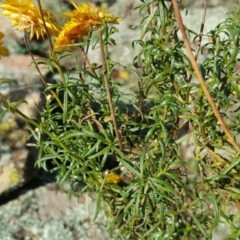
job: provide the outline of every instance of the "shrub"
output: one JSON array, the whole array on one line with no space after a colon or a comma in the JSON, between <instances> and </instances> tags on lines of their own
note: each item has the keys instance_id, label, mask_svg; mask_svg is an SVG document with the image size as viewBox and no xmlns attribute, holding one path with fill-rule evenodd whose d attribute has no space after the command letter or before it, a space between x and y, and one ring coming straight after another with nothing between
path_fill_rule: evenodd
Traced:
<instances>
[{"instance_id":1,"label":"shrub","mask_svg":"<svg viewBox=\"0 0 240 240\"><path fill-rule=\"evenodd\" d=\"M4 112L9 111L16 112L24 117L29 124L35 143L30 145L40 150L36 166L57 173L57 182L70 184L72 192L87 191L94 194L98 212L103 209L107 218L106 226L110 233L120 239L209 239L217 225L223 220L230 230L228 235L228 239L237 239L239 235L239 213L229 215L225 208L231 207L240 210L239 174L240 150L237 142L239 131L239 105L240 93L238 85L239 76L236 70L239 51L239 7L236 0L232 2L236 7L234 11L230 12L225 20L208 33L197 33L183 27L178 7L184 9L183 5L178 1L149 0L141 2L137 10L144 15L142 20L137 27L142 31L141 37L131 44L140 48L138 55L133 58L134 67L125 66L111 59L108 48L115 43L114 34L120 21L102 8L96 8L88 4L74 5L75 10L65 15L70 19L63 27L59 27L52 19L49 12L27 2L28 9L33 10L25 13L27 1L21 3L22 13L35 18L32 27L18 19L18 29L30 33L30 38L47 35L50 42L52 35L56 37L48 58L34 59L33 65L45 64L52 72L59 74L60 80L50 84L42 77L45 87L46 104L39 119L30 119L17 109L18 103L12 103L1 96L7 104ZM116 69L122 69L131 72L137 88L135 96L128 96L119 90L119 85L112 73ZM101 51L101 63L90 63L88 56L88 48ZM194 146L192 157L188 160L182 153L182 143L187 140ZM76 67L64 70L61 66L61 59L70 56L76 59ZM74 48L80 49L84 56L84 63L80 66ZM206 50L208 55L205 60L197 63L199 51ZM190 49L189 39L198 43L199 49ZM0 7L8 11L8 0ZM202 38L208 38L208 43L203 45ZM182 136L185 128L189 129L189 133ZM184 40L178 39L181 34ZM7 12L8 17L14 16Z\"/></svg>"}]
</instances>

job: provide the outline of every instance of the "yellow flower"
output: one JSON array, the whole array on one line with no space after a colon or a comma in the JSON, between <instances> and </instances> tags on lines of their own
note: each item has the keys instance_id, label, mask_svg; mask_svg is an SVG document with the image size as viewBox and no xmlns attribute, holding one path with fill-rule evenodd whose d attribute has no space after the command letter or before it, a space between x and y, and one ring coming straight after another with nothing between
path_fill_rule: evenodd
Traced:
<instances>
[{"instance_id":1,"label":"yellow flower","mask_svg":"<svg viewBox=\"0 0 240 240\"><path fill-rule=\"evenodd\" d=\"M84 3L83 3L78 6L74 3L72 1L72 3L76 10L73 11L69 13L65 13L65 16L69 17L71 20L75 20L79 22L84 23L81 21L86 21L94 26L102 25L102 21L104 20L111 23L120 23L118 22L122 19L118 18L114 18L113 15L106 12L105 8L101 7L96 7L90 4Z\"/></svg>"},{"instance_id":2,"label":"yellow flower","mask_svg":"<svg viewBox=\"0 0 240 240\"><path fill-rule=\"evenodd\" d=\"M57 38L56 39L54 46L55 50L60 51L62 51L67 48L70 49L75 49L73 48L75 47L70 45L81 41L82 41L83 36L84 36L88 35L89 31L89 26L87 26L87 24L81 27L78 25L80 24L74 21L68 21L64 26L64 27Z\"/></svg>"},{"instance_id":3,"label":"yellow flower","mask_svg":"<svg viewBox=\"0 0 240 240\"><path fill-rule=\"evenodd\" d=\"M6 47L2 46L3 42L2 39L4 36L4 35L1 31L0 33L0 56L4 56L8 53L8 49Z\"/></svg>"},{"instance_id":4,"label":"yellow flower","mask_svg":"<svg viewBox=\"0 0 240 240\"><path fill-rule=\"evenodd\" d=\"M26 30L25 31L30 33L30 38L31 40L35 34L37 38L38 39L41 35L43 38L46 33L44 25L41 16L40 9L31 1L33 0L6 0L2 2L5 4L0 5L0 8L4 9L3 14L4 15L9 17L12 21L12 27L16 27L17 30L22 31ZM43 10L43 17L47 28L50 35L57 36L60 29L60 28L53 20L50 14L47 10Z\"/></svg>"},{"instance_id":5,"label":"yellow flower","mask_svg":"<svg viewBox=\"0 0 240 240\"><path fill-rule=\"evenodd\" d=\"M73 43L77 43L82 41L84 36L87 36L92 29L99 28L103 26L104 21L107 22L117 24L122 19L118 18L114 18L111 14L107 13L104 8L99 8L95 7L91 4L83 3L78 6L72 2L72 3L75 8L75 10L69 13L64 13L70 20L64 26L61 32L57 38L55 42L54 47L56 51L62 51L66 49L66 48L71 49L75 48Z\"/></svg>"}]
</instances>

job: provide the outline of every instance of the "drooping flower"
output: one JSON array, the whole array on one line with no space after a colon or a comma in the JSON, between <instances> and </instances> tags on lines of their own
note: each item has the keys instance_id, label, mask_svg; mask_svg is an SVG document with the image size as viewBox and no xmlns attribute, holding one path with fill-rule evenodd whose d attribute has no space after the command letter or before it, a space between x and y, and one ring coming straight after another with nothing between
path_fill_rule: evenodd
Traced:
<instances>
[{"instance_id":1,"label":"drooping flower","mask_svg":"<svg viewBox=\"0 0 240 240\"><path fill-rule=\"evenodd\" d=\"M43 21L41 17L41 13L39 7L36 6L32 0L4 0L2 5L1 3L0 8L4 9L3 14L3 15L8 16L12 21L11 27L17 27L15 28L19 31L25 31L30 33L30 38L31 40L35 34L37 39L41 36L43 38L46 33L46 32ZM47 28L50 35L57 36L60 29L60 27L55 23L48 10L43 9L43 18L45 22Z\"/></svg>"},{"instance_id":2,"label":"drooping flower","mask_svg":"<svg viewBox=\"0 0 240 240\"><path fill-rule=\"evenodd\" d=\"M93 26L102 25L102 21L104 20L110 23L114 23L117 24L122 19L118 18L115 18L113 15L106 12L105 8L101 7L95 7L94 5L86 3L83 3L78 6L74 3L72 1L72 3L75 8L75 10L69 13L65 13L64 15L68 17L72 20L75 20L80 22L85 21L92 24Z\"/></svg>"},{"instance_id":3,"label":"drooping flower","mask_svg":"<svg viewBox=\"0 0 240 240\"><path fill-rule=\"evenodd\" d=\"M8 49L6 47L2 46L3 42L2 39L4 36L4 35L1 31L0 34L0 56L6 56L7 52L8 54Z\"/></svg>"},{"instance_id":4,"label":"drooping flower","mask_svg":"<svg viewBox=\"0 0 240 240\"><path fill-rule=\"evenodd\" d=\"M57 38L56 39L54 46L55 50L60 51L65 49L66 48L70 49L74 49L74 46L66 46L69 45L82 41L83 36L84 36L88 35L89 31L89 26L85 25L84 25L80 27L78 22L72 21L68 21L64 26L64 27Z\"/></svg>"},{"instance_id":5,"label":"drooping flower","mask_svg":"<svg viewBox=\"0 0 240 240\"><path fill-rule=\"evenodd\" d=\"M68 17L69 21L64 25L62 30L58 37L57 37L55 42L54 47L56 51L62 51L66 49L74 49L74 44L82 41L84 36L88 35L92 29L101 28L103 25L104 21L110 23L117 24L122 19L116 18L112 15L106 12L105 8L98 8L91 4L83 3L78 6L72 2L72 3L75 8L76 9L69 13L64 13L64 15Z\"/></svg>"}]
</instances>

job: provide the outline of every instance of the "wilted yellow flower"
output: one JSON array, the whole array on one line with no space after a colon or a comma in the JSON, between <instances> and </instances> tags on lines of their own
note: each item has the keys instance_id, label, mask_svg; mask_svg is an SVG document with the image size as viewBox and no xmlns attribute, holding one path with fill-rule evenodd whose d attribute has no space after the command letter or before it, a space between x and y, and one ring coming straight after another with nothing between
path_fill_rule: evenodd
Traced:
<instances>
[{"instance_id":1,"label":"wilted yellow flower","mask_svg":"<svg viewBox=\"0 0 240 240\"><path fill-rule=\"evenodd\" d=\"M0 56L4 56L8 53L8 49L6 47L2 46L3 42L2 39L4 36L4 35L1 31L0 33Z\"/></svg>"},{"instance_id":2,"label":"wilted yellow flower","mask_svg":"<svg viewBox=\"0 0 240 240\"><path fill-rule=\"evenodd\" d=\"M92 24L93 26L94 27L100 25L102 25L102 21L104 20L108 22L115 23L120 23L118 22L122 19L118 18L115 18L113 15L106 12L105 8L101 7L95 7L94 5L86 3L83 3L78 6L74 3L72 1L72 3L76 10L73 11L69 13L65 13L64 15L68 17L72 20L75 20L82 23L82 21L87 21L87 22Z\"/></svg>"},{"instance_id":3,"label":"wilted yellow flower","mask_svg":"<svg viewBox=\"0 0 240 240\"><path fill-rule=\"evenodd\" d=\"M74 49L74 46L66 46L69 45L74 44L74 43L82 41L83 36L84 36L88 35L89 31L89 26L85 25L81 27L78 25L80 24L74 21L68 21L64 26L64 27L57 38L56 39L54 46L55 50L60 51L64 50L66 48L70 49Z\"/></svg>"},{"instance_id":4,"label":"wilted yellow flower","mask_svg":"<svg viewBox=\"0 0 240 240\"><path fill-rule=\"evenodd\" d=\"M107 13L105 9L96 7L91 4L83 3L78 6L72 2L72 3L75 8L75 10L69 13L64 14L69 18L69 22L66 23L58 37L57 37L55 42L54 47L56 51L61 51L67 49L65 48L71 49L75 46L66 46L75 43L81 42L84 36L88 35L92 29L99 28L103 25L104 21L107 22L117 24L122 19L113 17L111 14Z\"/></svg>"},{"instance_id":5,"label":"wilted yellow flower","mask_svg":"<svg viewBox=\"0 0 240 240\"><path fill-rule=\"evenodd\" d=\"M17 30L22 31L26 30L25 31L30 33L30 38L31 40L35 34L37 38L38 39L41 35L43 38L46 33L43 22L41 16L40 9L36 6L32 0L5 0L0 6L0 8L4 9L3 14L3 15L8 16L11 20L12 18L12 27L16 27ZM47 28L50 35L57 36L60 29L60 28L53 20L50 14L47 10L43 10L43 17Z\"/></svg>"}]
</instances>

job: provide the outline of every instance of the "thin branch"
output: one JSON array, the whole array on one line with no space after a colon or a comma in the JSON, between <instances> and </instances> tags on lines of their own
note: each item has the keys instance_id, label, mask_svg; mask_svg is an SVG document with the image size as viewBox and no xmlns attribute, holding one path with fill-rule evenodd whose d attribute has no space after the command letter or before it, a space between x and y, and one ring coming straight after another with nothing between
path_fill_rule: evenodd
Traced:
<instances>
[{"instance_id":1,"label":"thin branch","mask_svg":"<svg viewBox=\"0 0 240 240\"><path fill-rule=\"evenodd\" d=\"M35 61L35 59L31 51L27 38L27 33L24 29L24 41L30 55L35 66L35 68L36 68L41 79L41 80L46 87L47 85L47 84L37 64Z\"/></svg>"},{"instance_id":2,"label":"thin branch","mask_svg":"<svg viewBox=\"0 0 240 240\"><path fill-rule=\"evenodd\" d=\"M119 149L122 150L123 150L122 142L121 137L119 133L117 123L115 114L113 105L112 98L110 91L108 75L107 67L106 62L106 58L104 50L102 37L101 30L99 30L99 35L100 47L102 64L102 68L105 84L105 86L107 94L108 101L111 113L111 118L113 122L115 132L117 140L118 140Z\"/></svg>"},{"instance_id":3,"label":"thin branch","mask_svg":"<svg viewBox=\"0 0 240 240\"><path fill-rule=\"evenodd\" d=\"M55 66L57 69L59 74L60 74L62 81L65 81L65 78L61 67L59 63L59 61L55 52L54 49L50 34L49 33L48 29L46 25L45 18L44 20L44 15L41 4L40 0L37 0L40 11L42 22L43 20L43 25L46 32L47 37L50 44L51 50L51 55L53 58L55 62ZM63 105L59 103L60 101L55 97L57 96L53 94L53 95L58 102L61 107Z\"/></svg>"},{"instance_id":4,"label":"thin branch","mask_svg":"<svg viewBox=\"0 0 240 240\"><path fill-rule=\"evenodd\" d=\"M237 151L240 155L240 148L237 143L234 139L230 131L226 125L215 104L207 88L207 86L204 80L198 67L192 52L190 44L186 34L182 20L182 19L177 1L178 0L172 0L173 5L176 16L178 22L179 28L182 34L183 40L187 51L193 68L196 74L201 86L204 93L212 109L222 128L224 132L228 138L228 141Z\"/></svg>"},{"instance_id":5,"label":"thin branch","mask_svg":"<svg viewBox=\"0 0 240 240\"><path fill-rule=\"evenodd\" d=\"M52 41L50 35L48 31L48 29L45 22L44 17L44 16L41 3L40 0L37 0L40 11L41 17L43 22L44 28L46 32L47 37L50 44L52 53L54 54L54 50Z\"/></svg>"},{"instance_id":6,"label":"thin branch","mask_svg":"<svg viewBox=\"0 0 240 240\"><path fill-rule=\"evenodd\" d=\"M206 17L207 5L207 1L205 0L204 6L204 10L203 14L200 28L199 39L197 43L197 47L195 55L195 60L197 60L201 47L201 45L203 33L205 22ZM189 82L191 81L192 77L192 75L190 75L188 81Z\"/></svg>"},{"instance_id":7,"label":"thin branch","mask_svg":"<svg viewBox=\"0 0 240 240\"><path fill-rule=\"evenodd\" d=\"M207 5L207 1L205 0L204 6L204 10L202 18L200 30L199 39L197 43L197 47L195 55L195 60L197 60L201 47L201 45L203 33L205 22L206 17Z\"/></svg>"},{"instance_id":8,"label":"thin branch","mask_svg":"<svg viewBox=\"0 0 240 240\"><path fill-rule=\"evenodd\" d=\"M48 86L46 81L45 81L44 77L41 72L37 63L36 62L34 57L31 51L29 44L28 45L27 34L25 30L24 31L24 38L25 44L32 59L35 67L37 70L41 80L46 87ZM63 105L56 93L54 91L50 90L51 93L54 97L58 103L61 108L63 109Z\"/></svg>"}]
</instances>

